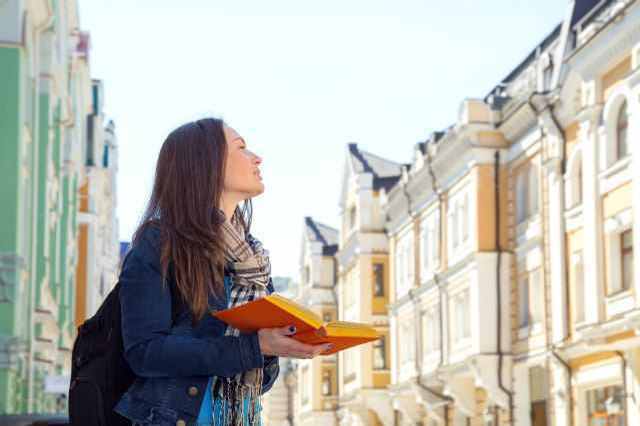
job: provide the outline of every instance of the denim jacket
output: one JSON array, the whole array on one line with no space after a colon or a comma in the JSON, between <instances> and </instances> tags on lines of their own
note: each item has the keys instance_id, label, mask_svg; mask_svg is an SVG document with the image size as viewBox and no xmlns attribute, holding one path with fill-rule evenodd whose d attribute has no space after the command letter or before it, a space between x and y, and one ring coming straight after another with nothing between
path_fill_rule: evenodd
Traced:
<instances>
[{"instance_id":1,"label":"denim jacket","mask_svg":"<svg viewBox=\"0 0 640 426\"><path fill-rule=\"evenodd\" d=\"M160 234L158 228L147 226L138 244L133 247L124 264L120 276L120 295L124 356L137 378L115 407L115 411L137 423L152 425L187 425L193 422L197 417L210 376L230 377L240 372L255 368L263 368L264 375L262 393L271 388L279 373L278 357L263 356L260 350L257 333L243 334L237 337L223 335L227 325L207 313L194 328L191 313L184 304L174 301L173 308L170 287L176 284L172 278L167 279L168 286L163 287L160 263ZM209 301L210 309L220 310L227 308L227 300L210 296ZM274 292L271 280L267 291ZM172 323L172 311L175 317Z\"/></svg>"}]
</instances>

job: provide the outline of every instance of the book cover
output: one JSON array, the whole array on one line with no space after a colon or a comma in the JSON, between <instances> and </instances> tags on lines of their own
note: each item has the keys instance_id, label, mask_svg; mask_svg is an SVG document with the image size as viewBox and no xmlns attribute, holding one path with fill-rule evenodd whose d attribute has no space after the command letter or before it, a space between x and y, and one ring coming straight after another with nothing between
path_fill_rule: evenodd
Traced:
<instances>
[{"instance_id":1,"label":"book cover","mask_svg":"<svg viewBox=\"0 0 640 426\"><path fill-rule=\"evenodd\" d=\"M243 332L253 332L263 328L273 328L294 325L297 329L296 334L291 337L301 342L314 345L326 343L332 343L335 347L321 354L329 355L353 346L373 341L379 339L380 335L372 326L360 323L340 321L334 321L326 323L315 313L301 304L280 295L274 293L265 297L234 308L212 312L213 316Z\"/></svg>"}]
</instances>

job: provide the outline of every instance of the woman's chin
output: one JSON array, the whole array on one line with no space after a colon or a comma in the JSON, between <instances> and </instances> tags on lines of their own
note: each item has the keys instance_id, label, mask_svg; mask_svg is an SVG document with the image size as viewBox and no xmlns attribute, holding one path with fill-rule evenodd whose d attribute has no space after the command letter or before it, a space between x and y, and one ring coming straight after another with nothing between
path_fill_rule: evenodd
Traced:
<instances>
[{"instance_id":1,"label":"woman's chin","mask_svg":"<svg viewBox=\"0 0 640 426\"><path fill-rule=\"evenodd\" d=\"M261 181L252 192L252 196L250 197L255 197L263 193L265 189L265 187L263 183Z\"/></svg>"}]
</instances>

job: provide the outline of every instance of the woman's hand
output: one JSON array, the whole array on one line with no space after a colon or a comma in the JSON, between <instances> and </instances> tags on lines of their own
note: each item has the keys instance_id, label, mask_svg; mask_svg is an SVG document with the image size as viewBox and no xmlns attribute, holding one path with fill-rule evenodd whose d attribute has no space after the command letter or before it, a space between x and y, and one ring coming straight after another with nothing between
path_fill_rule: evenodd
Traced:
<instances>
[{"instance_id":1,"label":"woman's hand","mask_svg":"<svg viewBox=\"0 0 640 426\"><path fill-rule=\"evenodd\" d=\"M309 345L297 341L290 337L295 334L295 327L291 326L292 327L272 328L259 329L258 334L260 348L263 355L267 355L294 358L312 358L323 352L333 348L332 344Z\"/></svg>"}]
</instances>

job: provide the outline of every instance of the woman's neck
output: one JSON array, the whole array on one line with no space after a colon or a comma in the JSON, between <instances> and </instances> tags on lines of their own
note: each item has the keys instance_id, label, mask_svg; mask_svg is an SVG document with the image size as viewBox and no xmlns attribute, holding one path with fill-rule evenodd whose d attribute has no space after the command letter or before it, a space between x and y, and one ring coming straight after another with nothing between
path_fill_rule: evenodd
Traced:
<instances>
[{"instance_id":1,"label":"woman's neck","mask_svg":"<svg viewBox=\"0 0 640 426\"><path fill-rule=\"evenodd\" d=\"M226 220L230 221L234 213L239 202L238 200L233 200L223 194L222 198L221 199L221 210L224 212Z\"/></svg>"}]
</instances>

